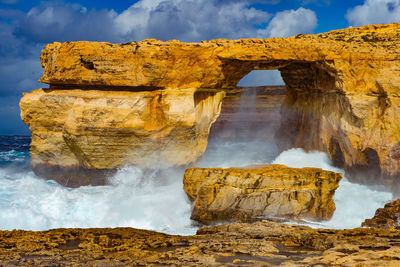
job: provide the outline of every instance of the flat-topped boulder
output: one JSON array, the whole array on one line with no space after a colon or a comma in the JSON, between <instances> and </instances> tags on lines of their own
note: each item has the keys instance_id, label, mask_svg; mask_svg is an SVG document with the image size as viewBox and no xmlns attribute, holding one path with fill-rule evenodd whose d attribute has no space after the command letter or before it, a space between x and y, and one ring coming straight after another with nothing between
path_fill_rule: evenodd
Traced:
<instances>
[{"instance_id":1,"label":"flat-topped boulder","mask_svg":"<svg viewBox=\"0 0 400 267\"><path fill-rule=\"evenodd\" d=\"M258 167L246 168L190 168L186 170L184 177L184 189L188 197L193 202L192 219L204 224L208 224L213 222L234 220L243 221L260 217L278 217L299 219L324 220L331 218L335 209L335 205L332 198L342 176L337 173L316 168L304 168L300 169L287 167L282 165L263 165Z\"/></svg>"}]
</instances>

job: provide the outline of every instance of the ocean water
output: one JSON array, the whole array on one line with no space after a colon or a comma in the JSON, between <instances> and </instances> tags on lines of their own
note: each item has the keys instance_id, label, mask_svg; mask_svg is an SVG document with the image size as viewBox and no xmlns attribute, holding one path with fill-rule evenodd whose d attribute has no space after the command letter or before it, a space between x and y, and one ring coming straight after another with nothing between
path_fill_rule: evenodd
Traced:
<instances>
[{"instance_id":1,"label":"ocean water","mask_svg":"<svg viewBox=\"0 0 400 267\"><path fill-rule=\"evenodd\" d=\"M191 206L182 188L183 169L147 172L135 167L121 168L114 176L109 178L110 185L104 186L85 186L73 189L64 187L53 181L40 178L33 173L29 165L29 137L8 137L0 136L0 230L20 229L33 230L41 230L64 227L77 227L81 228L96 227L132 227L159 231L167 233L189 235L195 233L197 229L194 223L190 220ZM249 143L212 141L205 155L198 165L204 167L219 167L242 166L254 164L277 163L295 167L317 167L343 173L343 171L334 167L325 153L315 152L307 153L300 149L291 149L278 155L274 143L253 141ZM376 209L381 207L393 197L391 193L374 190L368 187L351 183L345 177L334 195L336 210L332 219L323 223L308 222L312 227L335 228L351 228L359 226L364 219L372 217Z\"/></svg>"}]
</instances>

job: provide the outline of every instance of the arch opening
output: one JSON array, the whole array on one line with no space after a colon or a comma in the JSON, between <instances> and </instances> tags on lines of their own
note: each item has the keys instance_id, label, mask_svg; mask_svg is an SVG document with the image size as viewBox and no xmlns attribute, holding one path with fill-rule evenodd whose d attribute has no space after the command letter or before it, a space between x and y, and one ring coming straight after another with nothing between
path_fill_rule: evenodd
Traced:
<instances>
[{"instance_id":1,"label":"arch opening","mask_svg":"<svg viewBox=\"0 0 400 267\"><path fill-rule=\"evenodd\" d=\"M393 186L387 183L390 179L387 181L385 181L388 177L383 173L380 165L380 161L379 156L376 150L369 147L364 150L361 153L364 159L364 163L359 163L349 167L345 168L346 172L346 176L350 182L371 186L373 186L375 190L388 190L394 192L399 192L398 186Z\"/></svg>"},{"instance_id":2,"label":"arch opening","mask_svg":"<svg viewBox=\"0 0 400 267\"><path fill-rule=\"evenodd\" d=\"M241 78L237 85L239 87L250 87L271 86L284 86L284 82L279 71L280 70L253 70L245 76Z\"/></svg>"},{"instance_id":3,"label":"arch opening","mask_svg":"<svg viewBox=\"0 0 400 267\"><path fill-rule=\"evenodd\" d=\"M276 130L279 128L281 121L281 106L285 100L287 91L279 70L253 70L239 81L236 88L226 90L226 95L223 100L220 115L215 123L211 127L209 136L207 149L199 166L206 167L218 166L231 167L235 166L237 167L258 164L266 164L271 162L278 154L278 150L274 138Z\"/></svg>"}]
</instances>

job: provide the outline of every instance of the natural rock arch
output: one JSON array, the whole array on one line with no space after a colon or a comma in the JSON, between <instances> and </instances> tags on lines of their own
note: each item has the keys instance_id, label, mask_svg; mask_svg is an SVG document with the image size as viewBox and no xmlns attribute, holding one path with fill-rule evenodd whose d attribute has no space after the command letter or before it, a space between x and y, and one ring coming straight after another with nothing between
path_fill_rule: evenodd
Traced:
<instances>
[{"instance_id":1,"label":"natural rock arch","mask_svg":"<svg viewBox=\"0 0 400 267\"><path fill-rule=\"evenodd\" d=\"M352 28L313 35L299 35L289 38L229 40L216 40L199 43L183 43L176 41L163 42L155 40L118 44L87 42L50 43L42 52L41 62L45 72L39 81L50 84L50 90L35 91L24 96L21 101L21 117L30 128L33 137L31 153L33 165L46 164L61 166L69 162L71 166L97 169L118 167L126 163L125 158L107 166L96 160L88 160L89 165L81 166L76 158L69 158L70 152L65 143L51 138L62 134L66 119L76 113L70 104L75 101L78 91L82 114L89 114L80 119L74 135L79 138L92 131L101 144L112 137L119 136L124 140L132 137L125 131L135 126L124 121L121 131L110 123L99 129L86 122L93 120L91 115L97 114L97 119L101 122L101 115L112 107L103 104L106 93L118 95L108 99L106 103L124 103L123 96L140 91L145 95L154 90L174 90L175 94L189 90L228 90L234 88L239 80L252 70L265 69L279 69L288 90L287 113L295 119L294 146L328 151L332 137L337 140L343 153L345 166L349 167L366 163L362 153L368 147L376 151L382 172L391 178L400 175L400 160L390 155L400 141L400 121L397 117L399 108L400 78L400 23ZM211 124L218 114L219 100L211 96L203 101L202 112L189 118L206 117ZM62 114L56 122L49 123L48 119L57 106ZM177 101L166 105L168 111L175 110L183 101ZM139 134L151 136L154 132L152 127L146 126ZM90 94L98 100L91 103L85 102ZM99 108L99 113L86 112L93 106ZM190 104L196 110L196 105L191 96ZM207 141L203 137L201 143L203 148ZM176 112L167 118L179 117ZM84 144L92 151L90 143ZM96 155L90 152L85 157ZM187 121L181 125L191 125ZM198 149L198 156L203 149Z\"/></svg>"}]
</instances>

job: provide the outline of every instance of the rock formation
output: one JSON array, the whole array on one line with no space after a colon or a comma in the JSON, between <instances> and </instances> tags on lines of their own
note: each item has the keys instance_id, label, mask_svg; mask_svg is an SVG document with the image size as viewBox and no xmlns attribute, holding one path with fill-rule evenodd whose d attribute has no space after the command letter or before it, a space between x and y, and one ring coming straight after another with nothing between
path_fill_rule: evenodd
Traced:
<instances>
[{"instance_id":1,"label":"rock formation","mask_svg":"<svg viewBox=\"0 0 400 267\"><path fill-rule=\"evenodd\" d=\"M221 221L228 221L233 219L244 221L255 218L273 216L291 218L305 218L315 220L325 220L331 217L335 209L335 205L332 199L341 178L340 174L316 168L305 168L301 169L291 168L281 165L272 165L255 167L251 169L233 168L224 169L218 168L191 168L186 170L184 177L184 189L189 198L193 202L192 219L204 224Z\"/></svg>"},{"instance_id":2,"label":"rock formation","mask_svg":"<svg viewBox=\"0 0 400 267\"><path fill-rule=\"evenodd\" d=\"M400 230L400 199L395 200L395 201L385 204L384 208L380 208L376 210L374 217L370 219L366 219L362 224L363 227L381 228L388 229L395 229Z\"/></svg>"},{"instance_id":3,"label":"rock formation","mask_svg":"<svg viewBox=\"0 0 400 267\"><path fill-rule=\"evenodd\" d=\"M69 266L159 266L163 265L184 266L234 266L238 265L275 266L400 266L400 232L381 229L372 229L362 228L347 230L312 229L304 226L282 224L264 221L249 224L241 223L222 225L200 229L195 236L176 236L163 234L155 232L130 228L102 229L59 229L38 232L26 231L0 231L0 265L9 266L52 266L56 265Z\"/></svg>"},{"instance_id":4,"label":"rock formation","mask_svg":"<svg viewBox=\"0 0 400 267\"><path fill-rule=\"evenodd\" d=\"M21 116L32 132L32 141L30 150L32 167L39 175L55 179L64 185L72 187L87 184L102 184L107 183L99 170L110 170L132 164L145 168L162 168L179 165L185 165L195 161L204 153L211 124L215 121L219 114L223 92L205 92L193 89L183 90L175 90L171 89L139 92L120 91L84 90L77 89L63 90L40 89L24 95L20 103L21 109ZM63 166L62 171L56 166Z\"/></svg>"},{"instance_id":5,"label":"rock formation","mask_svg":"<svg viewBox=\"0 0 400 267\"><path fill-rule=\"evenodd\" d=\"M65 123L68 116L73 118L72 109L62 108L66 112L56 128L48 124L49 117L60 117L53 112L59 103L65 103L75 98L73 92L84 92L91 96L90 90L111 91L116 94L131 93L138 90L175 89L182 92L190 88L233 89L240 79L254 69L279 69L287 87L288 95L286 106L289 110L283 121L283 129L293 129L281 143L312 149L327 151L334 161L342 164L348 169L360 170L371 167L376 170L371 179L375 179L383 173L384 177L395 178L400 174L400 121L397 117L399 107L400 77L400 24L390 24L351 28L313 35L298 35L286 38L205 41L201 43L182 43L178 41L163 42L155 40L118 44L87 42L50 43L42 52L41 62L45 72L39 81L50 84L50 90L43 90L43 95L56 94L64 95L65 100L59 100L49 97L41 110L27 109L38 95L37 91L26 95L21 102L22 119L29 125L32 135L32 159L34 170L39 170L35 166L43 165L77 168L111 168L126 163L136 164L137 157L126 154L123 159L113 157L113 136L127 136L115 144L116 150L133 151L131 140L136 138L132 132L125 132L109 123L98 129L89 128L91 117L81 118L78 129ZM181 153L189 156L191 160L166 160L165 164L185 163L194 160L204 151L195 145L192 158L189 152ZM85 129L95 132L101 141L85 137ZM190 150L184 143L188 142L185 136L177 141L166 137L165 142L179 142ZM83 105L80 112L85 113L93 108L92 102L90 107ZM99 122L104 119L103 112L99 111L95 120ZM204 101L218 103L215 96ZM213 121L215 113L203 115ZM109 163L104 165L102 158L109 158ZM145 129L140 135L152 135ZM45 119L38 119L42 113L46 113ZM51 135L58 137L43 141ZM82 96L79 101L85 102L86 97ZM133 129L136 119L131 119ZM393 186L395 179L389 179ZM149 131L155 131L152 125ZM209 108L214 111L216 107Z\"/></svg>"}]
</instances>

